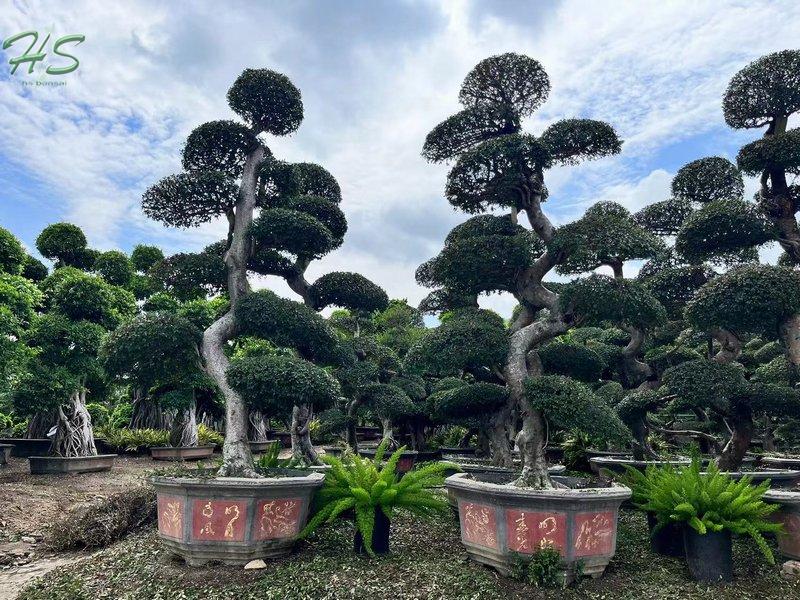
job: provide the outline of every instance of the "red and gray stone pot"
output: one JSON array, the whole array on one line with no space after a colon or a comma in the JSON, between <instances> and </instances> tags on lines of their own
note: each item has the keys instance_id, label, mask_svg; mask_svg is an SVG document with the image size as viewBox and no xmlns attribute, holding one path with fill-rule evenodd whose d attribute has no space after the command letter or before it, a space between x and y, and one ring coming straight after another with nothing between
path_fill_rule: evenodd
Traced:
<instances>
[{"instance_id":1,"label":"red and gray stone pot","mask_svg":"<svg viewBox=\"0 0 800 600\"><path fill-rule=\"evenodd\" d=\"M170 461L191 461L205 459L211 459L215 447L213 444L201 446L151 447L150 450L151 457L155 460Z\"/></svg>"},{"instance_id":2,"label":"red and gray stone pot","mask_svg":"<svg viewBox=\"0 0 800 600\"><path fill-rule=\"evenodd\" d=\"M112 470L117 454L103 454L83 457L38 456L32 456L28 457L31 474L59 474L97 472Z\"/></svg>"},{"instance_id":3,"label":"red and gray stone pot","mask_svg":"<svg viewBox=\"0 0 800 600\"><path fill-rule=\"evenodd\" d=\"M783 523L784 531L776 536L781 554L791 560L800 560L800 491L793 491L778 489L769 489L763 496L763 501L780 505L780 509L771 516L777 521Z\"/></svg>"},{"instance_id":4,"label":"red and gray stone pot","mask_svg":"<svg viewBox=\"0 0 800 600\"><path fill-rule=\"evenodd\" d=\"M8 464L8 462L12 454L12 451L14 446L10 444L0 444L0 465L4 465Z\"/></svg>"},{"instance_id":5,"label":"red and gray stone pot","mask_svg":"<svg viewBox=\"0 0 800 600\"><path fill-rule=\"evenodd\" d=\"M149 480L157 491L158 521L159 536L169 552L184 559L188 566L201 566L211 561L217 561L229 565L242 565L252 560L283 556L289 554L299 533L306 524L310 504L315 492L324 483L324 473L283 470L279 476L256 479L240 478L211 478L154 476Z\"/></svg>"},{"instance_id":6,"label":"red and gray stone pot","mask_svg":"<svg viewBox=\"0 0 800 600\"><path fill-rule=\"evenodd\" d=\"M27 458L31 456L42 456L47 454L50 450L52 442L49 438L34 438L30 439L22 438L0 438L0 444L9 444L14 446L10 456L21 458Z\"/></svg>"},{"instance_id":7,"label":"red and gray stone pot","mask_svg":"<svg viewBox=\"0 0 800 600\"><path fill-rule=\"evenodd\" d=\"M409 450L402 453L397 465L396 472L402 474L411 470L416 464L434 461L441 459L441 453L439 450L429 451L413 451ZM359 455L365 458L374 459L377 450L371 449L359 449ZM392 452L387 450L384 458L388 458Z\"/></svg>"},{"instance_id":8,"label":"red and gray stone pot","mask_svg":"<svg viewBox=\"0 0 800 600\"><path fill-rule=\"evenodd\" d=\"M564 561L563 577L569 582L574 576L577 562L581 561L583 573L595 577L600 577L615 552L616 546L618 513L620 505L632 495L629 488L618 485L602 488L541 490L521 488L480 480L492 477L462 473L448 477L445 483L447 490L455 495L458 505L462 542L473 560L493 567L506 576L511 574L520 557L529 556L543 546L552 546L559 550Z\"/></svg>"}]
</instances>

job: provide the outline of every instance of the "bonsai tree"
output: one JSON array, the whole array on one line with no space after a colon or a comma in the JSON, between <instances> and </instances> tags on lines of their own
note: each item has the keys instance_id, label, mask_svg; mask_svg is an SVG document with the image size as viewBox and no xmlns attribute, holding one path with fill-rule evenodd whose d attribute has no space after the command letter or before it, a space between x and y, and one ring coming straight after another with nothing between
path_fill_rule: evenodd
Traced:
<instances>
[{"instance_id":1,"label":"bonsai tree","mask_svg":"<svg viewBox=\"0 0 800 600\"><path fill-rule=\"evenodd\" d=\"M36 357L31 362L29 371L16 387L13 399L16 410L21 414L32 416L38 413L54 412L56 416L56 429L50 452L58 456L75 457L96 455L91 419L86 406L88 393L93 382L102 381L102 373L97 354L102 341L108 332L132 317L136 311L135 301L131 293L107 283L100 278L84 274L74 274L64 278L55 288L50 299L49 311L37 317L25 338L28 346L36 349Z\"/></svg>"},{"instance_id":2,"label":"bonsai tree","mask_svg":"<svg viewBox=\"0 0 800 600\"><path fill-rule=\"evenodd\" d=\"M108 375L137 389L150 390L154 388L162 393L156 395L163 409L174 409L177 414L173 419L169 441L172 446L198 446L196 389L203 385L203 373L201 369L199 349L202 332L184 317L167 313L146 313L119 327L107 337L100 351L102 365Z\"/></svg>"},{"instance_id":3,"label":"bonsai tree","mask_svg":"<svg viewBox=\"0 0 800 600\"><path fill-rule=\"evenodd\" d=\"M267 69L245 69L226 95L230 108L244 121L214 121L201 125L191 133L183 150L184 172L164 178L143 195L143 212L169 226L193 227L224 216L230 225L225 241L208 248L196 258L163 261L167 289L176 289L180 281L201 281L228 294L231 308L204 331L201 351L204 367L224 395L226 407L226 438L220 475L255 476L248 441L248 409L238 389L243 389L243 367L237 370L237 386L229 385L226 376L230 362L224 348L240 333L241 320L236 319L239 303L251 293L247 271L282 276L307 304L318 310L329 305L344 305L354 298L361 309L368 310L371 300L375 308L385 307L386 294L376 293L376 287L357 274L330 274L309 285L303 276L310 262L340 245L346 228L338 203L342 196L336 181L324 168L308 163L285 163L274 158L261 137L265 134L284 136L296 130L303 119L303 105L299 91L286 76ZM307 411L324 397L313 395L297 406L297 444L305 444L302 424L307 418ZM284 361L260 373L278 376L292 365ZM328 381L301 362L309 376L319 382ZM313 449L294 447L294 452L313 457ZM274 391L276 402L289 402L290 396ZM203 277L184 277L193 272L203 273Z\"/></svg>"},{"instance_id":4,"label":"bonsai tree","mask_svg":"<svg viewBox=\"0 0 800 600\"><path fill-rule=\"evenodd\" d=\"M731 79L723 99L723 110L726 123L733 128L766 128L762 139L743 146L737 157L738 166L746 174L760 177L760 186L756 199L762 212L774 226L773 239L778 240L791 264L800 264L800 230L797 223L796 215L799 205L797 184L790 184L786 175L797 175L800 171L800 129L787 130L788 118L800 110L800 50L785 50L763 56L742 69Z\"/></svg>"},{"instance_id":5,"label":"bonsai tree","mask_svg":"<svg viewBox=\"0 0 800 600\"><path fill-rule=\"evenodd\" d=\"M91 269L99 253L87 247L87 240L84 233L78 226L67 223L58 223L48 226L38 235L35 246L42 256L55 262L56 268L70 266L85 270Z\"/></svg>"},{"instance_id":6,"label":"bonsai tree","mask_svg":"<svg viewBox=\"0 0 800 600\"><path fill-rule=\"evenodd\" d=\"M426 138L422 156L434 162L454 160L444 193L451 205L472 215L498 209L508 213L504 216L485 214L474 217L451 231L440 254L417 269L418 282L437 290L425 300L423 308L449 309L476 305L478 294L505 290L515 296L521 307L508 331L501 381L509 389L508 415L519 409L523 426L516 439L525 463L518 485L551 488L544 452L545 423L541 405L534 404L526 390L526 380L542 376L536 349L571 328L572 316L565 312L557 291L543 282L545 276L583 247L586 254L575 261L609 264L632 257L649 256L658 246L657 240L638 229L617 248L594 247L588 238L599 235L593 224L629 230L634 224L624 212L612 207L614 220L597 219L604 207L588 215L585 221L559 232L542 209L549 196L543 175L552 165L569 165L618 153L622 145L611 125L588 119L564 119L551 125L537 137L521 130L521 120L534 112L546 99L550 88L549 78L537 60L511 52L482 60L465 78L458 98L466 108L434 128ZM597 412L616 424L619 419L609 410ZM523 214L531 229L524 228L518 221ZM555 385L572 386L559 378ZM607 241L617 241L611 236L602 236Z\"/></svg>"}]
</instances>

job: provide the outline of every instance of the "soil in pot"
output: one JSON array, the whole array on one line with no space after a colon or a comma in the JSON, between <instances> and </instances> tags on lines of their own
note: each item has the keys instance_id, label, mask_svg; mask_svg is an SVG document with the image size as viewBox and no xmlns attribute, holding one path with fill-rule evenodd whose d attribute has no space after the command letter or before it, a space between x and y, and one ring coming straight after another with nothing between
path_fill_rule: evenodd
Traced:
<instances>
[{"instance_id":1,"label":"soil in pot","mask_svg":"<svg viewBox=\"0 0 800 600\"><path fill-rule=\"evenodd\" d=\"M380 508L375 508L375 522L372 535L372 547L375 554L387 554L389 549L390 521ZM363 537L360 531L357 529L354 540L354 549L357 554L366 554L367 552L363 542Z\"/></svg>"},{"instance_id":2,"label":"soil in pot","mask_svg":"<svg viewBox=\"0 0 800 600\"><path fill-rule=\"evenodd\" d=\"M703 536L690 527L684 527L683 534L685 554L687 565L692 576L697 582L710 583L732 582L733 578L732 543L730 532L726 530L719 532L707 532Z\"/></svg>"},{"instance_id":3,"label":"soil in pot","mask_svg":"<svg viewBox=\"0 0 800 600\"><path fill-rule=\"evenodd\" d=\"M666 556L676 557L680 557L684 556L683 526L678 523L672 523L665 526L653 535L653 531L657 520L653 513L647 512L646 514L648 527L650 532L650 545L654 553Z\"/></svg>"}]
</instances>

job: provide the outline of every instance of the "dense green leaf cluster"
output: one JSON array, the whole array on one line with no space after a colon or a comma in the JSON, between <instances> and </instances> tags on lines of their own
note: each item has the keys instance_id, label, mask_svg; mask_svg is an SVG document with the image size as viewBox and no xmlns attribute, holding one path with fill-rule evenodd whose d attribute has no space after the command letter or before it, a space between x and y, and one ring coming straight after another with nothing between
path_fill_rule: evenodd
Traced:
<instances>
[{"instance_id":1,"label":"dense green leaf cluster","mask_svg":"<svg viewBox=\"0 0 800 600\"><path fill-rule=\"evenodd\" d=\"M388 306L389 300L384 290L358 273L340 272L333 272L324 275L317 279L311 287L310 292L315 307L319 310L328 306L336 306L348 309L358 313L369 313L384 309Z\"/></svg>"},{"instance_id":2,"label":"dense green leaf cluster","mask_svg":"<svg viewBox=\"0 0 800 600\"><path fill-rule=\"evenodd\" d=\"M710 407L723 414L730 414L732 406L744 391L745 381L743 369L739 366L701 359L685 362L666 370L662 378L662 382L668 392L677 395L685 404L702 408Z\"/></svg>"},{"instance_id":3,"label":"dense green leaf cluster","mask_svg":"<svg viewBox=\"0 0 800 600\"><path fill-rule=\"evenodd\" d=\"M221 292L227 288L227 276L226 267L222 255L225 249L214 243L199 253L179 253L171 256L159 262L151 268L150 275L165 289L182 301L203 298L207 295Z\"/></svg>"},{"instance_id":4,"label":"dense green leaf cluster","mask_svg":"<svg viewBox=\"0 0 800 600\"><path fill-rule=\"evenodd\" d=\"M204 123L193 130L187 138L182 157L183 167L186 171L220 172L234 179L238 178L245 163L246 155L258 145L258 141L253 133L249 128L238 122L227 120L218 120Z\"/></svg>"},{"instance_id":5,"label":"dense green leaf cluster","mask_svg":"<svg viewBox=\"0 0 800 600\"><path fill-rule=\"evenodd\" d=\"M509 393L506 387L494 384L481 382L470 384L461 383L463 385L455 385L447 389L441 389L436 392L433 404L433 409L436 419L445 422L458 424L475 420L486 421L498 410L508 403Z\"/></svg>"},{"instance_id":6,"label":"dense green leaf cluster","mask_svg":"<svg viewBox=\"0 0 800 600\"><path fill-rule=\"evenodd\" d=\"M466 76L459 93L459 101L467 107L508 105L521 117L530 115L546 100L550 90L550 83L546 72L539 62L524 55L510 52L489 57L479 62Z\"/></svg>"},{"instance_id":7,"label":"dense green leaf cluster","mask_svg":"<svg viewBox=\"0 0 800 600\"><path fill-rule=\"evenodd\" d=\"M272 416L285 417L289 415L295 405L308 405L319 411L333 406L341 396L340 386L336 379L323 369L303 359L285 356L257 356L233 360L227 372L227 379L232 388L239 393L248 405Z\"/></svg>"},{"instance_id":8,"label":"dense green leaf cluster","mask_svg":"<svg viewBox=\"0 0 800 600\"><path fill-rule=\"evenodd\" d=\"M9 273L15 275L20 274L27 256L20 241L7 229L0 227L0 273Z\"/></svg>"},{"instance_id":9,"label":"dense green leaf cluster","mask_svg":"<svg viewBox=\"0 0 800 600\"><path fill-rule=\"evenodd\" d=\"M538 351L545 374L568 376L581 382L592 383L598 381L607 365L601 356L593 349L585 345L569 343L555 341L542 346Z\"/></svg>"},{"instance_id":10,"label":"dense green leaf cluster","mask_svg":"<svg viewBox=\"0 0 800 600\"><path fill-rule=\"evenodd\" d=\"M650 277L644 279L643 284L666 309L671 316L680 316L687 302L693 298L696 292L712 278L714 274L710 268L702 265L690 265L686 266L669 267L662 269Z\"/></svg>"},{"instance_id":11,"label":"dense green leaf cluster","mask_svg":"<svg viewBox=\"0 0 800 600\"><path fill-rule=\"evenodd\" d=\"M699 289L694 298L687 304L686 315L690 323L699 330L706 331L718 327L756 334L776 335L779 326L784 320L800 311L800 273L787 267L767 265L745 265L731 270L715 278Z\"/></svg>"},{"instance_id":12,"label":"dense green leaf cluster","mask_svg":"<svg viewBox=\"0 0 800 600\"><path fill-rule=\"evenodd\" d=\"M266 69L244 69L227 93L227 99L230 107L250 126L253 133L265 132L279 136L287 135L298 128L303 118L303 106L300 92L285 75Z\"/></svg>"},{"instance_id":13,"label":"dense green leaf cluster","mask_svg":"<svg viewBox=\"0 0 800 600\"><path fill-rule=\"evenodd\" d=\"M87 240L82 230L75 225L68 223L57 223L45 227L36 239L36 248L43 257L57 262L56 267L63 266L71 266L82 269L90 269L96 256L96 252L87 248Z\"/></svg>"},{"instance_id":14,"label":"dense green leaf cluster","mask_svg":"<svg viewBox=\"0 0 800 600\"><path fill-rule=\"evenodd\" d=\"M25 257L23 265L21 275L27 279L38 283L44 280L48 275L48 269L46 265L34 257L29 255Z\"/></svg>"},{"instance_id":15,"label":"dense green leaf cluster","mask_svg":"<svg viewBox=\"0 0 800 600\"><path fill-rule=\"evenodd\" d=\"M675 248L680 254L692 262L713 259L718 256L755 248L776 238L773 225L754 205L740 200L716 200L706 204L687 218L676 237Z\"/></svg>"},{"instance_id":16,"label":"dense green leaf cluster","mask_svg":"<svg viewBox=\"0 0 800 600\"><path fill-rule=\"evenodd\" d=\"M786 117L800 110L800 50L784 50L760 57L736 73L730 82L723 100L723 111L727 124L734 128L753 128L765 125L776 118Z\"/></svg>"},{"instance_id":17,"label":"dense green leaf cluster","mask_svg":"<svg viewBox=\"0 0 800 600\"><path fill-rule=\"evenodd\" d=\"M394 385L375 383L365 385L359 392L359 399L362 404L368 406L379 418L394 421L405 419L417 414L419 409L409 397L401 388Z\"/></svg>"},{"instance_id":18,"label":"dense green leaf cluster","mask_svg":"<svg viewBox=\"0 0 800 600\"><path fill-rule=\"evenodd\" d=\"M666 200L647 205L634 215L634 219L637 224L653 234L664 236L677 234L686 220L694 210L689 200L671 198Z\"/></svg>"},{"instance_id":19,"label":"dense green leaf cluster","mask_svg":"<svg viewBox=\"0 0 800 600\"><path fill-rule=\"evenodd\" d=\"M528 400L534 408L542 411L550 423L563 430L577 429L586 433L599 442L626 442L630 436L629 431L616 414L605 402L597 397L586 385L567 377L556 375L546 375L537 377L530 377L525 380L525 392Z\"/></svg>"},{"instance_id":20,"label":"dense green leaf cluster","mask_svg":"<svg viewBox=\"0 0 800 600\"><path fill-rule=\"evenodd\" d=\"M783 170L789 173L800 174L800 127L788 131L760 139L750 143L741 148L737 156L737 162L741 170L748 175L759 175L764 171Z\"/></svg>"},{"instance_id":21,"label":"dense green leaf cluster","mask_svg":"<svg viewBox=\"0 0 800 600\"><path fill-rule=\"evenodd\" d=\"M675 198L691 202L705 203L717 200L742 200L744 192L744 183L741 174L733 163L723 157L711 156L690 162L680 168L673 179L671 186L672 193Z\"/></svg>"},{"instance_id":22,"label":"dense green leaf cluster","mask_svg":"<svg viewBox=\"0 0 800 600\"><path fill-rule=\"evenodd\" d=\"M303 304L279 297L271 290L261 290L243 297L236 307L235 316L239 334L259 337L270 341L279 346L296 349L303 358L324 364L337 365L347 362L348 356L332 328L317 312Z\"/></svg>"},{"instance_id":23,"label":"dense green leaf cluster","mask_svg":"<svg viewBox=\"0 0 800 600\"><path fill-rule=\"evenodd\" d=\"M329 229L316 218L304 212L282 208L275 208L262 210L258 217L252 221L249 234L254 238L258 249L269 248L285 251L295 255L309 258L318 258L328 253L337 246L337 241Z\"/></svg>"},{"instance_id":24,"label":"dense green leaf cluster","mask_svg":"<svg viewBox=\"0 0 800 600\"><path fill-rule=\"evenodd\" d=\"M139 273L147 273L152 267L165 258L163 251L159 248L155 246L141 244L137 244L133 249L130 258L131 263L134 269Z\"/></svg>"},{"instance_id":25,"label":"dense green leaf cluster","mask_svg":"<svg viewBox=\"0 0 800 600\"><path fill-rule=\"evenodd\" d=\"M195 171L187 173L181 173L165 177L146 190L142 199L142 208L145 215L168 226L179 227L194 227L211 221L216 217L232 211L237 199L238 189L234 182L223 173L215 171Z\"/></svg>"},{"instance_id":26,"label":"dense green leaf cluster","mask_svg":"<svg viewBox=\"0 0 800 600\"><path fill-rule=\"evenodd\" d=\"M435 127L426 137L421 156L432 162L439 162L451 159L480 143L495 137L518 132L520 127L519 116L514 109L506 105L477 105L463 110L453 115Z\"/></svg>"},{"instance_id":27,"label":"dense green leaf cluster","mask_svg":"<svg viewBox=\"0 0 800 600\"><path fill-rule=\"evenodd\" d=\"M621 150L622 143L613 128L607 123L598 120L572 118L560 120L546 128L539 139L549 150L553 162L566 165L574 165L585 159L595 159L618 154Z\"/></svg>"},{"instance_id":28,"label":"dense green leaf cluster","mask_svg":"<svg viewBox=\"0 0 800 600\"><path fill-rule=\"evenodd\" d=\"M313 163L289 163L273 159L269 159L262 163L259 174L259 197L256 202L258 206L267 207L276 201L281 201L291 198L302 196L313 196L320 197L337 204L341 202L341 190L338 183L331 173L321 166Z\"/></svg>"},{"instance_id":29,"label":"dense green leaf cluster","mask_svg":"<svg viewBox=\"0 0 800 600\"><path fill-rule=\"evenodd\" d=\"M666 310L656 298L641 283L631 280L619 280L607 276L595 274L572 282L561 292L560 301L565 310L574 312L582 324L601 326L606 320L616 324L645 328L661 324L666 321Z\"/></svg>"},{"instance_id":30,"label":"dense green leaf cluster","mask_svg":"<svg viewBox=\"0 0 800 600\"><path fill-rule=\"evenodd\" d=\"M132 264L127 256L123 252L111 250L100 254L95 261L93 266L93 270L110 284L125 287L129 284L134 273Z\"/></svg>"}]
</instances>

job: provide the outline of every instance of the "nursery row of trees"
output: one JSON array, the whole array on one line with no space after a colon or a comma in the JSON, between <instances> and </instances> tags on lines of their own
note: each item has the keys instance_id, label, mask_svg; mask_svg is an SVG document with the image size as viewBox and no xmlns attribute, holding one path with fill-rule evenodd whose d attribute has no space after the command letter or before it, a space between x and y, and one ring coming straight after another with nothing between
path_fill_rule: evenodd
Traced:
<instances>
[{"instance_id":1,"label":"nursery row of trees","mask_svg":"<svg viewBox=\"0 0 800 600\"><path fill-rule=\"evenodd\" d=\"M466 444L474 435L496 465L513 466L515 444L524 463L518 485L549 488L544 446L560 432L583 431L597 445L631 446L638 457L653 457L652 436L691 436L726 469L738 467L755 434L792 440L800 415L797 385L800 354L800 233L796 219L800 196L791 178L800 171L800 137L786 122L800 107L800 51L785 51L763 57L735 74L723 99L725 121L734 128L766 128L763 137L743 147L734 163L720 156L699 158L681 168L672 181L671 196L632 214L616 202L596 202L576 221L555 227L544 207L560 200L550 196L545 177L549 170L616 155L623 145L611 124L586 118L564 118L535 133L524 130L523 121L548 99L549 77L537 60L510 52L483 60L466 76L458 97L464 108L432 129L423 145L425 159L451 163L444 194L451 206L471 216L448 234L440 253L419 267L416 281L432 290L417 308L389 299L382 289L358 273L332 272L308 282L307 267L343 244L347 228L338 181L319 164L283 162L268 149L266 136L286 136L302 124L303 106L299 90L285 76L265 69L243 71L228 93L229 106L240 119L201 124L189 135L183 150L183 172L159 180L142 196L144 214L170 227L193 227L222 218L229 225L226 238L198 252L165 256L157 247L137 246L131 254L93 251L78 227L64 223L48 226L37 239L39 254L55 263L52 271L26 253L10 232L0 231L0 300L3 403L27 419L28 435L39 437L55 424L54 452L67 456L95 453L87 403L131 404L130 426L170 427L173 445L196 445L198 420L226 427L222 474L256 476L247 441L264 439L270 418L289 425L296 460L318 462L310 435L317 425L356 445L355 425L362 418L378 420L390 441L403 435L420 450L434 432L457 424ZM498 292L511 293L519 303L510 321L478 306L480 296ZM296 295L295 301L250 286L249 276L281 277ZM759 264L758 249L775 242L785 250L778 265ZM761 177L756 198L745 198L743 175ZM422 315L438 315L439 326L426 330ZM554 274L576 277L567 284L548 281ZM319 311L337 308L327 319Z\"/></svg>"}]
</instances>

